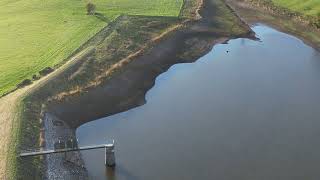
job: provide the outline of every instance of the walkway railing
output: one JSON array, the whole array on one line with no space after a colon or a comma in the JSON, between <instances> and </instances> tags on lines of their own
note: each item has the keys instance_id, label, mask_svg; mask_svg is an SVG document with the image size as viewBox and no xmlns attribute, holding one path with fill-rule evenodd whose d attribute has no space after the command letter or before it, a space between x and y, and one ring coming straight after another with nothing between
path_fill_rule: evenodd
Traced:
<instances>
[{"instance_id":1,"label":"walkway railing","mask_svg":"<svg viewBox=\"0 0 320 180\"><path fill-rule=\"evenodd\" d=\"M42 150L36 151L22 152L18 155L23 158L25 157L29 157L43 155L53 154L70 152L75 151L79 151L96 149L100 149L104 148L105 150L105 164L108 166L115 166L115 160L114 149L115 145L114 144L114 140L111 142L113 143L96 145L78 147L72 148L53 149L51 150Z\"/></svg>"}]
</instances>

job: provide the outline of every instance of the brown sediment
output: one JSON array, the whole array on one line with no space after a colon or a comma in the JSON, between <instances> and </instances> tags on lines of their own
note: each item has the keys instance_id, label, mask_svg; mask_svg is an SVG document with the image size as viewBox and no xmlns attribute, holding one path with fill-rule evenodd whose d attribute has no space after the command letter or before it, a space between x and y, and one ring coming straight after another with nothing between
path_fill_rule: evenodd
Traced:
<instances>
[{"instance_id":1,"label":"brown sediment","mask_svg":"<svg viewBox=\"0 0 320 180\"><path fill-rule=\"evenodd\" d=\"M254 38L254 34L248 26L239 19L234 23L246 30L241 33L235 35L228 33L215 31L216 22L214 21L216 0L207 0L200 4L202 8L198 10L202 18L196 21L188 22L184 25L185 27L166 34L150 49L144 49L137 52L114 65L97 81L93 81L91 85L84 87L78 92L67 92L55 97L58 99L53 99L48 106L48 110L74 128L78 127L84 123L103 117L122 112L145 103L145 94L154 84L155 78L160 74L164 72L171 66L178 63L188 63L196 61L200 57L208 52L215 44L228 39L243 37L247 37ZM186 43L192 39L192 44ZM188 56L184 55L189 52Z\"/></svg>"},{"instance_id":2,"label":"brown sediment","mask_svg":"<svg viewBox=\"0 0 320 180\"><path fill-rule=\"evenodd\" d=\"M101 74L97 76L89 83L75 88L69 91L61 92L51 98L45 110L65 123L70 127L67 131L75 131L76 128L85 123L96 119L116 114L144 104L146 92L154 86L155 80L158 75L166 71L173 65L179 63L189 63L193 62L210 51L215 44L226 42L230 39L239 37L254 38L254 34L246 22L252 23L264 21L268 22L273 20L265 20L258 17L248 18L249 16L243 15L243 9L239 10L240 8L236 2L232 0L227 0L229 8L237 18L235 25L240 27L243 31L239 33L231 33L216 26L219 26L214 17L217 16L215 9L216 2L220 2L220 0L198 0L196 11L197 16L192 20L186 20L180 24L171 28L146 44L142 48L114 64L108 69ZM250 7L254 14L256 10ZM250 8L249 7L240 7L245 9ZM57 134L62 133L57 130ZM239 13L240 17L235 12Z\"/></svg>"},{"instance_id":3,"label":"brown sediment","mask_svg":"<svg viewBox=\"0 0 320 180\"><path fill-rule=\"evenodd\" d=\"M165 32L154 38L139 50L131 54L117 63L113 65L107 70L105 72L94 78L95 79L86 85L81 87L79 86L76 88L70 91L66 92L62 92L48 99L48 101L53 101L57 100L60 101L69 96L72 96L80 93L81 92L85 91L90 88L94 88L98 86L102 83L105 78L111 76L112 73L118 69L121 68L140 56L142 56L147 49L154 44L156 44L160 42L163 38L171 32L172 32L180 28L182 28L183 24L187 22L189 20L187 20L177 25L170 28Z\"/></svg>"},{"instance_id":4,"label":"brown sediment","mask_svg":"<svg viewBox=\"0 0 320 180\"><path fill-rule=\"evenodd\" d=\"M57 136L62 136L66 138L74 138L76 128L85 123L99 118L122 112L145 103L145 94L154 84L156 77L167 70L171 66L178 63L189 63L193 62L210 51L215 44L225 42L230 39L239 37L254 38L254 34L248 25L242 21L226 6L222 0L197 0L198 7L196 11L202 18L188 19L184 20L179 24L168 29L125 58L121 58L109 68L106 69L89 81L80 85L75 86L67 90L60 91L56 94L44 91L59 86L61 81L54 81L62 76L58 75L41 87L36 90L38 94L32 97L29 104L32 104L32 100L38 101L45 104L40 108L42 116L38 117L37 109L31 116L33 119L42 118L44 123L46 119L44 114L50 114L63 122L66 126L66 132L56 131L40 131L42 137L48 137L53 133ZM88 52L84 54L71 66L63 72L69 71L65 77L71 80L80 75L83 63L90 63L92 58L96 58L95 53L98 49L93 45L88 47ZM47 138L45 142L42 140L41 145L49 146ZM232 22L231 26L225 26L224 21ZM223 15L224 11L227 11L226 20ZM41 105L37 102L36 107ZM64 136L67 132L68 137Z\"/></svg>"},{"instance_id":5,"label":"brown sediment","mask_svg":"<svg viewBox=\"0 0 320 180\"><path fill-rule=\"evenodd\" d=\"M226 0L226 3L240 16L242 20L251 25L258 23L262 23L272 27L280 31L297 37L304 41L304 43L320 51L320 29L310 25L310 22L303 18L298 14L293 12L289 12L288 10L281 8L276 7L270 3L255 3L255 1L245 0Z\"/></svg>"}]
</instances>

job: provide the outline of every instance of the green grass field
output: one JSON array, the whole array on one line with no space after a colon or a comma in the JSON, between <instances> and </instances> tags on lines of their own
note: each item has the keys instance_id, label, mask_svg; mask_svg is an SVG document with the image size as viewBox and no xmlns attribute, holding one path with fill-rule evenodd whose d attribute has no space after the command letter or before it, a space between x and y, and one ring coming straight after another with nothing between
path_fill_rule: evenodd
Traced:
<instances>
[{"instance_id":1,"label":"green grass field","mask_svg":"<svg viewBox=\"0 0 320 180\"><path fill-rule=\"evenodd\" d=\"M60 63L70 55L97 32L120 14L144 15L153 16L178 16L183 0L91 0L97 6L97 12L103 14L105 18L102 20L94 16L88 16L85 9L86 1L80 0L2 0L0 3L0 96L16 88L17 84L27 78L30 78L46 67L51 67Z\"/></svg>"},{"instance_id":2,"label":"green grass field","mask_svg":"<svg viewBox=\"0 0 320 180\"><path fill-rule=\"evenodd\" d=\"M284 7L294 11L299 12L306 15L315 16L320 16L320 0L272 0L276 5Z\"/></svg>"}]
</instances>

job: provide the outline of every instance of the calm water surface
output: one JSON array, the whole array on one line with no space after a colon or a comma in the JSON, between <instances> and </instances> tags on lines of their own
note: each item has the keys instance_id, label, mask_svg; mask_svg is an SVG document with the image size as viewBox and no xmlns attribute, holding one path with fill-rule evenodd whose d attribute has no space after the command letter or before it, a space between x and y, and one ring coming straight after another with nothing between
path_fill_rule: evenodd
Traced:
<instances>
[{"instance_id":1,"label":"calm water surface","mask_svg":"<svg viewBox=\"0 0 320 180\"><path fill-rule=\"evenodd\" d=\"M114 173L107 171L104 165L104 150L98 150L83 152L83 157L90 174L91 179L140 180L262 180L315 180L320 179L320 53L304 44L296 38L262 25L253 28L261 42L244 39L229 40L229 44L216 45L212 51L193 64L181 64L173 66L170 70L157 78L156 85L147 94L147 104L129 111L88 123L80 127L76 132L81 145L103 143L112 138L116 140L116 149L117 167Z\"/></svg>"}]
</instances>

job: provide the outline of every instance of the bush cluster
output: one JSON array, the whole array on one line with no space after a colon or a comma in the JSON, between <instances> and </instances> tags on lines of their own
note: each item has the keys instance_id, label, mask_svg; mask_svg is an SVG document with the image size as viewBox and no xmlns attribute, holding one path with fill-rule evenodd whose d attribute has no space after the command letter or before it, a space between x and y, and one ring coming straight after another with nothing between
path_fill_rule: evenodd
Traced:
<instances>
[{"instance_id":1,"label":"bush cluster","mask_svg":"<svg viewBox=\"0 0 320 180\"><path fill-rule=\"evenodd\" d=\"M89 15L94 15L95 13L96 6L92 3L90 1L88 4L87 2L86 8L88 16Z\"/></svg>"}]
</instances>

